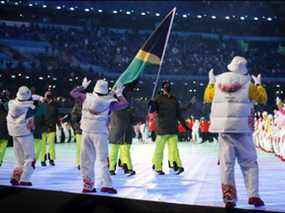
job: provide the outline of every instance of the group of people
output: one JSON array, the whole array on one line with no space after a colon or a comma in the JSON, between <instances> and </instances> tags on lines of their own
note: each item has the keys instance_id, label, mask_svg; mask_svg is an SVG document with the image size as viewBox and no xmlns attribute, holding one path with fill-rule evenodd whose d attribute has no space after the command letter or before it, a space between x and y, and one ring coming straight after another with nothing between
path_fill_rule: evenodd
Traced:
<instances>
[{"instance_id":1,"label":"group of people","mask_svg":"<svg viewBox=\"0 0 285 213\"><path fill-rule=\"evenodd\" d=\"M204 96L204 102L212 104L210 120L209 132L218 134L219 150L219 162L221 173L221 187L226 208L233 208L237 201L237 191L234 178L234 172L235 158L241 167L249 197L248 203L257 206L265 205L259 196L258 181L258 168L256 151L252 136L254 125L253 102L265 104L267 100L267 93L261 82L261 75L249 77L247 67L247 62L245 58L236 55L227 67L228 72L215 76L212 69L209 73L209 83L206 88ZM80 149L78 153L83 184L83 193L96 192L94 168L95 160L99 167L98 175L101 187L101 192L112 193L118 193L112 185L111 175L115 175L117 164L123 165L125 172L130 175L135 174L132 163L130 152L132 137L129 133L133 125L132 110L129 103L128 86L119 84L110 93L108 82L104 80L97 80L92 93L86 91L91 81L84 78L82 85L75 88L70 92L76 103L73 109L74 115L71 120L77 123L76 133L79 143ZM32 185L30 178L35 168L34 135L36 128L38 108L35 104L35 101L42 103L50 103L48 93L44 97L33 95L29 88L22 86L18 91L16 98L9 101L7 120L8 133L13 137L13 141L17 164L11 178L11 185ZM164 146L168 145L168 158L169 166L178 175L184 172L183 162L180 157L178 145L178 121L187 131L191 131L181 114L181 108L172 90L170 82L164 80L160 93L153 99L149 103L150 112L156 121L156 129L155 148L152 160L153 168L156 174L165 175L163 168ZM55 136L55 126L48 126L47 141ZM49 157L52 161L55 157L51 149ZM111 143L110 152L108 152L108 143Z\"/></svg>"},{"instance_id":2,"label":"group of people","mask_svg":"<svg viewBox=\"0 0 285 213\"><path fill-rule=\"evenodd\" d=\"M281 99L277 96L276 102L277 108L274 112L274 115L270 114L266 111L261 114L257 113L255 117L255 123L254 140L256 147L266 152L273 153L277 156L280 160L285 161L285 106Z\"/></svg>"}]
</instances>

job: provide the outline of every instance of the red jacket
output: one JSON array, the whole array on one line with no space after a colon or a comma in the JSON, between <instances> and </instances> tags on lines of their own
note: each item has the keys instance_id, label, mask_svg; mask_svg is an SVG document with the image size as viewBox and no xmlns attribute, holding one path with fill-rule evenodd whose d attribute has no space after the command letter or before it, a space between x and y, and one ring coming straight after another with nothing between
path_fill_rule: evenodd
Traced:
<instances>
[{"instance_id":1,"label":"red jacket","mask_svg":"<svg viewBox=\"0 0 285 213\"><path fill-rule=\"evenodd\" d=\"M186 130L180 122L178 125L178 132L181 133L185 133L186 131Z\"/></svg>"},{"instance_id":2,"label":"red jacket","mask_svg":"<svg viewBox=\"0 0 285 213\"><path fill-rule=\"evenodd\" d=\"M201 121L200 122L200 131L205 133L208 132L209 132L209 128L210 124L207 120L203 120Z\"/></svg>"},{"instance_id":3,"label":"red jacket","mask_svg":"<svg viewBox=\"0 0 285 213\"><path fill-rule=\"evenodd\" d=\"M156 120L157 114L156 112L152 112L154 113L149 113L148 116L148 128L150 132L153 132L157 130Z\"/></svg>"},{"instance_id":4,"label":"red jacket","mask_svg":"<svg viewBox=\"0 0 285 213\"><path fill-rule=\"evenodd\" d=\"M186 121L189 128L189 129L193 130L192 129L194 122L192 119L187 119Z\"/></svg>"}]
</instances>

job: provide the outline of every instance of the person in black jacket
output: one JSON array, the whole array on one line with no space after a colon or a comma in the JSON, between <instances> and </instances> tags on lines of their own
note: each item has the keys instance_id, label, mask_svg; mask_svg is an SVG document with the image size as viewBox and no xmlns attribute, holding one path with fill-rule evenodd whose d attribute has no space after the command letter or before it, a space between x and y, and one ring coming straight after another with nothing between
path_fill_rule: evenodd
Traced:
<instances>
[{"instance_id":1,"label":"person in black jacket","mask_svg":"<svg viewBox=\"0 0 285 213\"><path fill-rule=\"evenodd\" d=\"M132 163L130 149L131 151L132 138L135 136L133 126L135 122L134 109L130 105L126 108L118 111L114 111L111 116L110 127L109 143L111 144L111 148L109 154L109 170L111 175L115 175L115 172L118 159L118 154L119 156L120 162L124 170L124 173L130 176L135 174ZM126 98L130 99L130 93L133 87L129 86L125 88L123 93ZM130 100L127 101L131 104Z\"/></svg>"},{"instance_id":2,"label":"person in black jacket","mask_svg":"<svg viewBox=\"0 0 285 213\"><path fill-rule=\"evenodd\" d=\"M55 166L55 161L54 163L55 157L55 150L56 130L56 125L58 122L58 107L54 96L51 91L47 91L44 96L45 100L44 107L44 130L42 134L42 141L43 139L41 150L41 155L40 157L42 166L46 166L46 160L48 157L50 165ZM48 153L46 153L46 142L48 143L49 147Z\"/></svg>"},{"instance_id":3,"label":"person in black jacket","mask_svg":"<svg viewBox=\"0 0 285 213\"><path fill-rule=\"evenodd\" d=\"M165 174L162 170L163 155L164 151L165 143L169 144L168 145L168 154L169 166L178 174L183 173L184 169L182 165L177 144L178 140L178 134L177 130L178 120L187 131L189 128L186 124L184 119L182 118L179 104L175 96L171 92L171 84L167 81L162 82L162 93L158 95L155 99L150 101L150 112L157 112L157 135L155 143L156 145L153 157L153 167L160 176Z\"/></svg>"}]
</instances>

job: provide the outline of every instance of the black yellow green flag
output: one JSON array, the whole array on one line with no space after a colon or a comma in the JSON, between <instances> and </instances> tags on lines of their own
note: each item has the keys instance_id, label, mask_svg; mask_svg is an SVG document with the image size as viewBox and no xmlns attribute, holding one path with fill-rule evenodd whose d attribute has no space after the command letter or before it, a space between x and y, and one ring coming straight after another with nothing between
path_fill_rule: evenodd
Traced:
<instances>
[{"instance_id":1,"label":"black yellow green flag","mask_svg":"<svg viewBox=\"0 0 285 213\"><path fill-rule=\"evenodd\" d=\"M172 10L168 14L157 27L148 38L144 44L137 53L136 55L125 71L121 74L117 81L116 80L115 87L119 83L123 84L127 84L132 82L136 80L140 75L143 71L147 65L161 65L171 29L173 20L176 11L176 7Z\"/></svg>"}]
</instances>

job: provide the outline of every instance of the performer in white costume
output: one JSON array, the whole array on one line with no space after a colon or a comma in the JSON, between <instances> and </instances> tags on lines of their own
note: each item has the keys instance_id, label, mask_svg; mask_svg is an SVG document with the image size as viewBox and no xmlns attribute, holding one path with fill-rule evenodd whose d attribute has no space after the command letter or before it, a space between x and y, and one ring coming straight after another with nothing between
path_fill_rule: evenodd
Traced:
<instances>
[{"instance_id":1,"label":"performer in white costume","mask_svg":"<svg viewBox=\"0 0 285 213\"><path fill-rule=\"evenodd\" d=\"M30 89L25 86L21 86L18 90L15 100L10 100L8 105L7 126L9 135L13 137L13 145L16 158L17 165L13 171L12 176L10 182L13 185L19 185L32 186L30 179L35 168L34 149L34 140L33 136L34 122L33 117L35 113L35 107L33 104L33 100L32 95ZM34 94L34 100L42 99L43 98Z\"/></svg>"},{"instance_id":2,"label":"performer in white costume","mask_svg":"<svg viewBox=\"0 0 285 213\"><path fill-rule=\"evenodd\" d=\"M234 174L235 159L237 159L243 174L249 198L248 203L257 207L265 204L259 197L258 182L258 169L256 149L252 139L253 123L253 102L265 104L267 100L267 94L264 88L261 84L261 76L252 76L254 83L252 83L246 66L247 62L245 58L239 56L235 56L227 67L229 71L215 77L212 69L209 73L209 82L204 95L205 102L212 103L211 116L210 132L219 133L219 155L221 175L223 198L226 208L233 208L236 204L237 198Z\"/></svg>"},{"instance_id":3,"label":"performer in white costume","mask_svg":"<svg viewBox=\"0 0 285 213\"><path fill-rule=\"evenodd\" d=\"M93 93L85 93L84 91L89 85L91 81L89 81L85 78L82 83L82 87L78 87L71 91L71 96L76 99L82 101L82 114L80 127L82 131L81 161L80 166L83 179L83 192L96 192L94 185L94 167L95 159L99 166L100 170L100 178L102 182L98 184L101 185L101 192L111 193L114 194L118 192L112 187L112 183L108 168L108 126L110 113L114 110L118 110L126 108L128 104L127 100L123 97L122 93L124 88L122 85L118 86L115 92L117 99L108 93L108 82L104 80L98 80L94 88Z\"/></svg>"}]
</instances>

